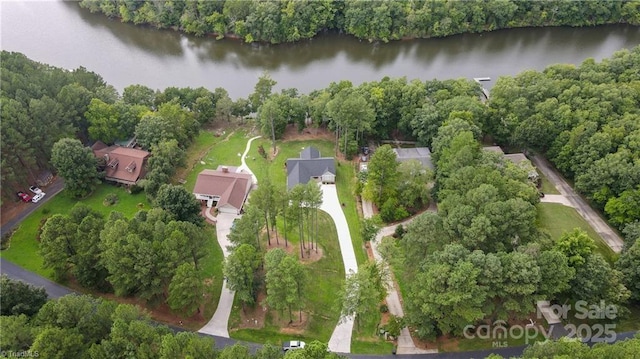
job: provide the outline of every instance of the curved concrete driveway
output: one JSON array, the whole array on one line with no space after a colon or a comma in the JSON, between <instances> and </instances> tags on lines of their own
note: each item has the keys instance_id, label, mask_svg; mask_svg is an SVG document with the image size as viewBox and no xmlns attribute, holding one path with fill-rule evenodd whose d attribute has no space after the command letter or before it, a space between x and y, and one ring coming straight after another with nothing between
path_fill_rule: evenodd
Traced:
<instances>
[{"instance_id":1,"label":"curved concrete driveway","mask_svg":"<svg viewBox=\"0 0 640 359\"><path fill-rule=\"evenodd\" d=\"M346 275L357 272L357 263L346 218L343 211L337 193L336 185L322 184L321 188L323 195L323 202L320 209L328 213L335 223L336 227ZM330 351L338 353L350 353L351 340L354 322L353 316L349 316L341 319L331 336L328 345Z\"/></svg>"},{"instance_id":2,"label":"curved concrete driveway","mask_svg":"<svg viewBox=\"0 0 640 359\"><path fill-rule=\"evenodd\" d=\"M198 331L201 333L208 334L222 337L229 338L228 323L234 299L235 292L228 288L226 279L225 278L217 308L213 316L207 324ZM228 248L231 244L228 239L234 219L241 217L234 214L219 213L216 218L216 228L217 240L222 250L225 259L229 254ZM241 158L241 165L239 169L244 172L251 174L252 178L253 184L257 184L257 179L246 164L245 159L250 149L252 141L261 137L257 136L252 138L248 141L244 152Z\"/></svg>"}]
</instances>

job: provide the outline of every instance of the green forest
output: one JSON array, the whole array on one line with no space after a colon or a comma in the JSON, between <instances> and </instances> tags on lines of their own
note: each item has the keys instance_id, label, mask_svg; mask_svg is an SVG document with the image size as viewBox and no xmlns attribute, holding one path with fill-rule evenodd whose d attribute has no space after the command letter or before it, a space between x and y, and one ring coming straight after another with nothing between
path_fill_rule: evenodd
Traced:
<instances>
[{"instance_id":1,"label":"green forest","mask_svg":"<svg viewBox=\"0 0 640 359\"><path fill-rule=\"evenodd\" d=\"M103 358L147 358L170 359L180 358L215 359L267 359L294 358L338 359L343 357L327 352L327 344L313 341L299 353L284 354L279 346L268 344L252 352L247 345L237 344L218 349L213 338L195 333L161 325L151 320L148 314L135 305L122 304L86 295L68 295L48 302L45 290L2 276L0 280L0 298L3 304L0 319L0 326L3 331L0 341L3 357L82 358L98 359Z\"/></svg>"},{"instance_id":2,"label":"green forest","mask_svg":"<svg viewBox=\"0 0 640 359\"><path fill-rule=\"evenodd\" d=\"M574 1L556 0L550 1L478 0L462 1L440 0L399 0L395 1L335 0L292 0L280 1L236 0L214 1L189 0L179 1L82 0L80 6L107 16L140 25L149 25L159 28L171 28L199 36L214 35L219 39L227 36L241 39L248 43L256 41L275 44L309 39L322 32L335 31L351 35L364 40L386 42L399 39L441 37L465 33L475 33L509 28L551 26L590 26L606 24L640 24L640 4L636 1L620 1L600 0Z\"/></svg>"},{"instance_id":3,"label":"green forest","mask_svg":"<svg viewBox=\"0 0 640 359\"><path fill-rule=\"evenodd\" d=\"M327 351L327 345L316 341L309 343L304 349L284 354L279 346L267 344L253 352L245 345L237 344L220 349L215 348L215 340L192 332L181 331L158 324L149 319L149 315L136 306L108 301L86 295L70 295L49 301L44 290L1 276L0 281L0 299L3 303L0 319L0 326L3 330L0 343L5 356L56 358L147 358L170 359L180 358L213 359L278 359L282 358L319 359L336 359L345 357ZM640 349L640 338L636 337L610 345L601 343L591 348L578 341L552 341L532 346L525 350L522 358L529 359L559 355L574 358L597 359L605 357L618 358L632 358ZM491 355L492 359L503 358L498 355Z\"/></svg>"},{"instance_id":4,"label":"green forest","mask_svg":"<svg viewBox=\"0 0 640 359\"><path fill-rule=\"evenodd\" d=\"M335 147L349 159L371 139L396 138L413 139L432 148L436 183L428 196L399 195L401 182L361 189L381 207L406 209L430 196L438 200L438 213L421 214L409 225L400 240L380 244L389 261L403 268L401 275L411 278L404 297L408 321L422 339L449 334L459 336L466 323L525 318L537 300L605 302L623 307L640 302L640 155L640 47L620 51L599 63L589 58L579 65L552 65L542 71L528 71L498 80L485 103L479 84L467 79L422 81L387 77L356 86L345 80L304 95L292 88L273 93L275 82L266 72L258 80L252 95L232 101L224 89L186 88L151 89L142 85L130 85L120 94L97 74L82 68L70 71L35 62L18 53L2 52L1 126L3 202L16 201L15 192L34 180L40 172L50 170L64 177L66 189L78 199L90 194L100 181L100 165L87 146L99 140L108 144L135 136L141 146L152 153L146 178L131 191L144 191L156 208L140 211L129 219L115 212L106 217L79 205L67 215L52 215L42 227L40 247L46 265L61 280L72 277L85 287L150 301L161 299L185 312L197 311L197 298L180 295L196 287L203 240L198 205L185 187L171 185L176 168L184 165L185 152L203 126L226 123L231 116L240 118L275 143L282 138L287 125L323 127L335 133ZM625 248L619 258L603 258L588 235L578 230L554 238L536 226L539 199L537 189L529 182L525 171L482 149L482 143L495 143L509 149L530 151L548 158L625 236ZM240 270L247 262L255 270L259 264L253 247L258 224L274 227L276 212L264 206L238 224L237 238L233 238L238 266L225 268L229 277L240 282L252 274ZM291 261L272 257L266 267L284 272ZM252 304L253 285L241 287L243 303ZM307 217L307 229L313 225L313 210L294 214ZM314 197L301 189L299 202ZM299 301L293 297L287 308L296 310ZM69 336L77 343L91 347L83 338ZM379 149L381 159L389 150ZM292 267L291 274L305 274ZM373 175L372 183L384 184Z\"/></svg>"}]
</instances>

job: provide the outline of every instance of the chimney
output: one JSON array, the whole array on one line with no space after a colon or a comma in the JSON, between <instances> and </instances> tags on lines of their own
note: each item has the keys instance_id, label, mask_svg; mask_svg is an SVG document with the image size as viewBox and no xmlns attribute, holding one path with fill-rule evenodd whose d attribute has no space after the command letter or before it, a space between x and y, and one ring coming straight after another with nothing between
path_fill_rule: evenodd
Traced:
<instances>
[{"instance_id":1,"label":"chimney","mask_svg":"<svg viewBox=\"0 0 640 359\"><path fill-rule=\"evenodd\" d=\"M229 171L228 167L226 166L224 166L221 168L223 173L228 173Z\"/></svg>"}]
</instances>

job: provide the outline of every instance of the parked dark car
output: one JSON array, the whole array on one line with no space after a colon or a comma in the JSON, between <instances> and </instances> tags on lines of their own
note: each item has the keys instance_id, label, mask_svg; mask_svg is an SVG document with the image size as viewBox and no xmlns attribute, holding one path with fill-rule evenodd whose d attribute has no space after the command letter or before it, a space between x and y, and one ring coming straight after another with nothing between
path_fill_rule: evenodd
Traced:
<instances>
[{"instance_id":1,"label":"parked dark car","mask_svg":"<svg viewBox=\"0 0 640 359\"><path fill-rule=\"evenodd\" d=\"M17 196L24 202L30 202L31 200L31 196L24 192L20 191L18 193L17 191Z\"/></svg>"}]
</instances>

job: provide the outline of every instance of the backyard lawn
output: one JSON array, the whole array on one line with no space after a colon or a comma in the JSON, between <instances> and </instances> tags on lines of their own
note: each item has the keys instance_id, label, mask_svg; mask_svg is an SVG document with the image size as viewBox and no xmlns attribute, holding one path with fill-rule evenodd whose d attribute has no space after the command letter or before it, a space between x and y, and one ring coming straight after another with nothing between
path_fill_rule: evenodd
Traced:
<instances>
[{"instance_id":1,"label":"backyard lawn","mask_svg":"<svg viewBox=\"0 0 640 359\"><path fill-rule=\"evenodd\" d=\"M185 181L184 185L187 190L192 191L195 185L196 178L201 171L205 169L215 169L220 165L237 166L241 166L241 156L245 149L247 141L252 136L240 128L239 130L226 132L222 137L215 137L211 132L201 132L194 144L189 149L187 153L187 165L188 171L182 170L179 173L181 174L179 180Z\"/></svg>"},{"instance_id":2,"label":"backyard lawn","mask_svg":"<svg viewBox=\"0 0 640 359\"><path fill-rule=\"evenodd\" d=\"M612 264L616 261L617 256L595 231L592 228L578 213L574 208L568 207L561 204L553 203L540 203L537 205L538 211L538 227L545 230L550 234L552 239L556 240L564 233L572 230L577 227L585 231L594 241L600 254Z\"/></svg>"}]
</instances>

